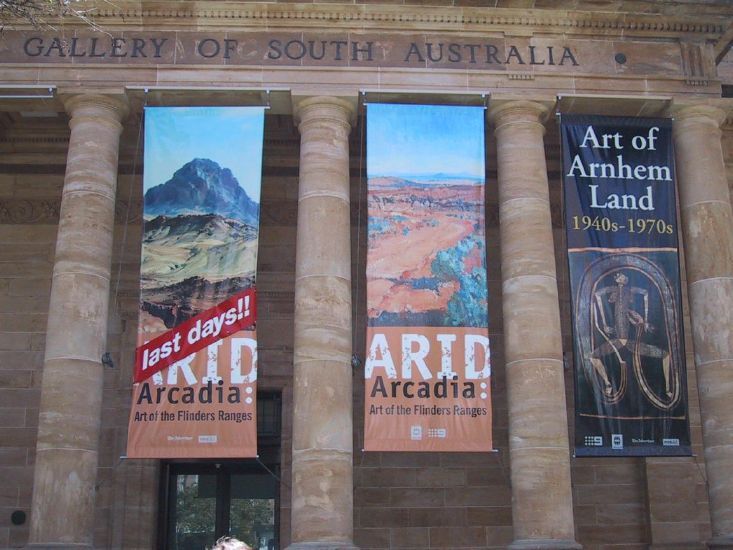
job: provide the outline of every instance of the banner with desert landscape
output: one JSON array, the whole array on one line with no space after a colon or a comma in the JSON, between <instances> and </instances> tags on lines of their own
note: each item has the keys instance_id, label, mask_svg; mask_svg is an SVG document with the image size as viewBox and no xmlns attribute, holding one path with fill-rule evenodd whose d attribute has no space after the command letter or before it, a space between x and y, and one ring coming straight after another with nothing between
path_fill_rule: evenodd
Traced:
<instances>
[{"instance_id":1,"label":"banner with desert landscape","mask_svg":"<svg viewBox=\"0 0 733 550\"><path fill-rule=\"evenodd\" d=\"M368 245L367 250L367 327L365 373L365 451L488 451L492 450L490 372L484 202L485 179L484 107L388 104L367 104Z\"/></svg>"},{"instance_id":2,"label":"banner with desert landscape","mask_svg":"<svg viewBox=\"0 0 733 550\"><path fill-rule=\"evenodd\" d=\"M129 423L127 456L133 458L209 458L248 457L257 456L256 403L257 360L255 275L257 263L264 107L149 107L145 108L144 195L140 306L132 407Z\"/></svg>"}]
</instances>

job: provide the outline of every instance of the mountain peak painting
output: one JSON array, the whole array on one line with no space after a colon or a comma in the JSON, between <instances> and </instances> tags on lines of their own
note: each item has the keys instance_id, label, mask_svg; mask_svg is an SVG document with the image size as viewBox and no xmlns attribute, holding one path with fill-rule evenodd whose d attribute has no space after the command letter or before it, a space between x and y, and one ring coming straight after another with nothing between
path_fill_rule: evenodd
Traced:
<instances>
[{"instance_id":1,"label":"mountain peak painting","mask_svg":"<svg viewBox=\"0 0 733 550\"><path fill-rule=\"evenodd\" d=\"M147 190L145 197L146 215L165 215L217 213L222 216L237 220L257 227L259 219L259 204L252 200L229 168L222 167L216 162L206 158L195 158L178 169L168 181Z\"/></svg>"},{"instance_id":2,"label":"mountain peak painting","mask_svg":"<svg viewBox=\"0 0 733 550\"><path fill-rule=\"evenodd\" d=\"M169 329L218 304L230 296L254 286L256 274L261 166L261 140L249 139L249 135L261 135L262 129L254 128L261 122L239 110L218 110L211 108L149 108L146 125L154 125L154 131L146 132L146 158L144 176L144 250L141 263L141 325L143 332L148 333Z\"/></svg>"},{"instance_id":3,"label":"mountain peak painting","mask_svg":"<svg viewBox=\"0 0 733 550\"><path fill-rule=\"evenodd\" d=\"M143 241L146 249L141 268L142 291L141 302L142 314L153 324L170 328L215 305L227 297L254 284L258 236L259 204L251 199L230 170L209 159L194 158L175 171L172 177L164 183L148 189L145 195L145 215ZM201 272L206 274L205 280L200 277Z\"/></svg>"},{"instance_id":4,"label":"mountain peak painting","mask_svg":"<svg viewBox=\"0 0 733 550\"><path fill-rule=\"evenodd\" d=\"M264 117L264 107L145 107L144 194L140 305L134 375L133 400L128 431L128 456L138 458L237 458L257 456L257 308L256 279Z\"/></svg>"}]
</instances>

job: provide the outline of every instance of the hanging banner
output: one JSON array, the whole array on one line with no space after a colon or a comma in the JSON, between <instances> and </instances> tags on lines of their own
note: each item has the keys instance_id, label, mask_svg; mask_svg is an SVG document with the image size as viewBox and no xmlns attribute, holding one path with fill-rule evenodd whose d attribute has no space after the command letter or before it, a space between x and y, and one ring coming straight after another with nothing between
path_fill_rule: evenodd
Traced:
<instances>
[{"instance_id":1,"label":"hanging banner","mask_svg":"<svg viewBox=\"0 0 733 550\"><path fill-rule=\"evenodd\" d=\"M575 456L678 456L691 454L683 342L674 167L670 119L651 119L563 115L561 121L565 211L571 293L575 367Z\"/></svg>"},{"instance_id":2,"label":"hanging banner","mask_svg":"<svg viewBox=\"0 0 733 550\"><path fill-rule=\"evenodd\" d=\"M365 367L365 451L488 451L492 450L490 380L491 371L488 333L487 286L484 208L484 107L368 104L367 116L368 228L367 274L367 345Z\"/></svg>"},{"instance_id":3,"label":"hanging banner","mask_svg":"<svg viewBox=\"0 0 733 550\"><path fill-rule=\"evenodd\" d=\"M255 281L258 243L264 109L260 107L150 107L145 109L144 210L141 268L141 293L132 408L129 423L127 456L131 458L207 458L252 457L257 455L256 404L257 358Z\"/></svg>"}]
</instances>

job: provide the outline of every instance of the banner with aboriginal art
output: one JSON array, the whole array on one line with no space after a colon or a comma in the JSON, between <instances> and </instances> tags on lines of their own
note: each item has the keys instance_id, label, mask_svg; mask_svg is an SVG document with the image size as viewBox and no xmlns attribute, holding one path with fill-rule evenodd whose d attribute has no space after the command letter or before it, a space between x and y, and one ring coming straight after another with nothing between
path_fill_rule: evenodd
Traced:
<instances>
[{"instance_id":1,"label":"banner with aboriginal art","mask_svg":"<svg viewBox=\"0 0 733 550\"><path fill-rule=\"evenodd\" d=\"M389 104L367 104L367 164L368 238L366 276L367 284L367 322L365 376L365 408L364 449L368 451L488 451L492 450L491 367L488 328L486 253L484 205L485 188L484 107Z\"/></svg>"},{"instance_id":2,"label":"banner with aboriginal art","mask_svg":"<svg viewBox=\"0 0 733 550\"><path fill-rule=\"evenodd\" d=\"M127 455L132 458L206 458L253 457L257 455L256 383L257 377L256 301L255 284L258 246L264 107L149 107L145 109L144 194L140 304L132 406L129 422Z\"/></svg>"},{"instance_id":3,"label":"banner with aboriginal art","mask_svg":"<svg viewBox=\"0 0 733 550\"><path fill-rule=\"evenodd\" d=\"M561 117L565 219L568 250L575 374L575 456L679 456L691 454L678 253L678 231L671 119L565 115Z\"/></svg>"}]
</instances>

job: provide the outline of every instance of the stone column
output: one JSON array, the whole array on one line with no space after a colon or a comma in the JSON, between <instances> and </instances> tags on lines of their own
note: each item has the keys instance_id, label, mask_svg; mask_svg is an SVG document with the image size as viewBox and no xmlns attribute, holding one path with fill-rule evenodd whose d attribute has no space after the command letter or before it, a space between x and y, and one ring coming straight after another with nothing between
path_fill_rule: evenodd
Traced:
<instances>
[{"instance_id":1,"label":"stone column","mask_svg":"<svg viewBox=\"0 0 733 550\"><path fill-rule=\"evenodd\" d=\"M351 360L352 348L349 162L348 139L353 110L348 102L332 97L310 97L297 102L296 114L301 137L299 194L296 253L293 417L291 549L353 549L352 380Z\"/></svg>"},{"instance_id":2,"label":"stone column","mask_svg":"<svg viewBox=\"0 0 733 550\"><path fill-rule=\"evenodd\" d=\"M569 448L559 307L547 173L543 141L544 127L542 123L548 109L541 104L528 101L495 102L489 113L494 124L496 137L500 220L502 283L514 534L513 549L580 549L575 541L569 458Z\"/></svg>"},{"instance_id":3,"label":"stone column","mask_svg":"<svg viewBox=\"0 0 733 550\"><path fill-rule=\"evenodd\" d=\"M720 125L725 117L724 111L710 106L695 105L682 107L676 111L673 130L679 186L688 291L702 423L713 538L709 544L711 548L733 548L733 219L722 150Z\"/></svg>"},{"instance_id":4,"label":"stone column","mask_svg":"<svg viewBox=\"0 0 733 550\"><path fill-rule=\"evenodd\" d=\"M75 95L64 101L70 117L71 131L61 206L48 317L42 384L31 518L30 548L91 548L94 528L94 510L103 381L101 359L106 343L116 184L121 120L126 111L125 103L116 97L97 95Z\"/></svg>"}]
</instances>

